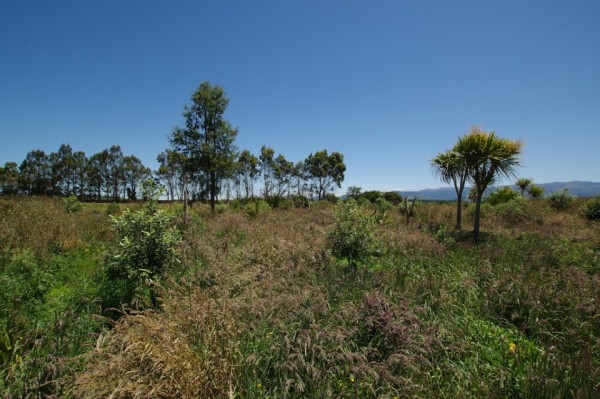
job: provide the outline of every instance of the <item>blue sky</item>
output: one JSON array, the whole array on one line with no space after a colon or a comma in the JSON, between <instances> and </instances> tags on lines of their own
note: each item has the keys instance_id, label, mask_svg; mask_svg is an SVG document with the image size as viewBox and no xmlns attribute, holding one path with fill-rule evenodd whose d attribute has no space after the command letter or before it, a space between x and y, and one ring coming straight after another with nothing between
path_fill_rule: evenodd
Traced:
<instances>
[{"instance_id":1,"label":"blue sky","mask_svg":"<svg viewBox=\"0 0 600 399\"><path fill-rule=\"evenodd\" d=\"M574 180L600 181L600 2L596 0L560 1L485 0L305 1L147 1L52 1L4 0L0 2L0 164L9 161L21 162L30 150L56 151L63 142L90 155L118 143L126 154L136 155L149 167L156 168L156 155L168 147L168 136L174 126L183 124L182 111L196 87L205 79L224 88L231 101L225 118L240 129L236 145L258 155L261 145L269 145L288 159L296 162L321 149L343 152L348 170L340 194L353 184L367 190L421 189L444 186L432 175L428 160L451 146L475 124L504 137L525 141L519 176L533 178L537 183Z\"/></svg>"}]
</instances>

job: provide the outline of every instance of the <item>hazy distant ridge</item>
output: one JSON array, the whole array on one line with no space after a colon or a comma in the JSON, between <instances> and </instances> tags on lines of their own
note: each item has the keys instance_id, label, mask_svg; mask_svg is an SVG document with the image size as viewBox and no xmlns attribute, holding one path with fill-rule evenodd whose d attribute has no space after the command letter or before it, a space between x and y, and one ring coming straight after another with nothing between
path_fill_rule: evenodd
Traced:
<instances>
[{"instance_id":1,"label":"hazy distant ridge","mask_svg":"<svg viewBox=\"0 0 600 399\"><path fill-rule=\"evenodd\" d=\"M580 197L591 197L600 195L600 182L576 181L571 181L569 182L556 182L537 184L536 185L544 188L546 195L566 188L573 194ZM456 194L453 187L443 187L445 188L431 189L427 189L416 191L396 191L402 195L402 196L417 197L422 200L456 200ZM465 187L463 198L466 198L471 187ZM511 187L519 191L521 190L513 185ZM493 192L497 187L492 189Z\"/></svg>"}]
</instances>

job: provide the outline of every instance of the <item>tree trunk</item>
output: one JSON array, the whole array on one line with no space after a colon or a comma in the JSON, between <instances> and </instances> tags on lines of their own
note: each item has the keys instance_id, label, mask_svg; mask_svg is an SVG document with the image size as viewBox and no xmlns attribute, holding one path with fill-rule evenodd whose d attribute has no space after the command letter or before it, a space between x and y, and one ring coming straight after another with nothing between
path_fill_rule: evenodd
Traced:
<instances>
[{"instance_id":1,"label":"tree trunk","mask_svg":"<svg viewBox=\"0 0 600 399\"><path fill-rule=\"evenodd\" d=\"M478 194L476 200L476 206L474 218L474 225L473 236L475 244L478 244L479 240L480 224L480 212L482 199L482 195Z\"/></svg>"},{"instance_id":2,"label":"tree trunk","mask_svg":"<svg viewBox=\"0 0 600 399\"><path fill-rule=\"evenodd\" d=\"M183 188L183 193L184 211L184 218L187 222L188 216L188 195L187 188L185 185Z\"/></svg>"},{"instance_id":3,"label":"tree trunk","mask_svg":"<svg viewBox=\"0 0 600 399\"><path fill-rule=\"evenodd\" d=\"M217 188L216 179L216 173L214 172L210 172L210 200L211 210L214 214L215 211L216 205L216 186Z\"/></svg>"},{"instance_id":4,"label":"tree trunk","mask_svg":"<svg viewBox=\"0 0 600 399\"><path fill-rule=\"evenodd\" d=\"M462 228L462 202L460 196L457 200L457 217L455 230L460 231Z\"/></svg>"}]
</instances>

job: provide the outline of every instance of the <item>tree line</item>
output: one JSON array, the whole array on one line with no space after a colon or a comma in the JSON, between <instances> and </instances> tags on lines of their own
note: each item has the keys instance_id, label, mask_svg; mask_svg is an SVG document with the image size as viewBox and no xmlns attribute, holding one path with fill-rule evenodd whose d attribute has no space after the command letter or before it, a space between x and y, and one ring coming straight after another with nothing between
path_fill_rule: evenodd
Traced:
<instances>
[{"instance_id":1,"label":"tree line","mask_svg":"<svg viewBox=\"0 0 600 399\"><path fill-rule=\"evenodd\" d=\"M296 163L287 160L283 154L276 154L272 147L263 146L257 156L247 150L239 151L235 143L238 132L224 117L229 101L223 89L204 81L193 93L190 103L183 108L184 126L174 127L169 140L169 146L157 156L159 167L153 172L134 155L125 156L119 146L115 145L89 157L82 151L74 151L69 144L62 144L58 151L47 154L41 149L30 151L20 165L14 162L7 162L0 170L0 189L2 194L46 195L66 196L75 195L81 199L96 200L136 200L141 182L152 177L165 187L168 199L185 201L186 207L189 200L207 200L213 210L218 199L242 199L284 197L298 195L321 200L336 187L341 187L346 169L342 153L323 150L312 153L305 159Z\"/></svg>"},{"instance_id":2,"label":"tree line","mask_svg":"<svg viewBox=\"0 0 600 399\"><path fill-rule=\"evenodd\" d=\"M143 165L139 158L133 155L124 155L120 147L116 145L88 157L83 151L74 151L69 144L62 144L58 151L47 154L42 150L38 149L30 151L20 165L14 162L6 162L4 167L0 167L0 187L2 194L48 195L55 196L67 196L74 195L82 199L92 200L109 199L116 200L127 199L136 200L138 188L142 181L152 176L151 170Z\"/></svg>"}]
</instances>

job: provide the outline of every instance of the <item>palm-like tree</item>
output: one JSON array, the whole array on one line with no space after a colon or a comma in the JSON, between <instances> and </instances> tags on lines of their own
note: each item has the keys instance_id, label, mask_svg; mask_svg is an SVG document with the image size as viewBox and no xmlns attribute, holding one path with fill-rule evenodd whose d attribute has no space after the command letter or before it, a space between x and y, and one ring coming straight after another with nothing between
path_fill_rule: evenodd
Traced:
<instances>
[{"instance_id":1,"label":"palm-like tree","mask_svg":"<svg viewBox=\"0 0 600 399\"><path fill-rule=\"evenodd\" d=\"M497 137L494 132L486 132L476 127L469 133L461 138L455 146L455 150L460 153L464 160L469 178L473 183L477 190L474 226L474 240L477 244L479 238L480 222L480 211L483 194L487 187L501 177L515 177L515 168L520 165L520 161L518 157L522 150L523 142L516 140L511 140Z\"/></svg>"},{"instance_id":2,"label":"palm-like tree","mask_svg":"<svg viewBox=\"0 0 600 399\"><path fill-rule=\"evenodd\" d=\"M524 178L519 178L515 183L521 190L521 194L524 198L524 193L527 188L533 183L532 179Z\"/></svg>"},{"instance_id":3,"label":"palm-like tree","mask_svg":"<svg viewBox=\"0 0 600 399\"><path fill-rule=\"evenodd\" d=\"M464 189L468 176L468 171L465 164L464 159L456 147L450 150L439 154L431 160L431 164L433 171L443 182L448 184L452 182L454 186L457 196L457 211L456 230L460 230L462 226L462 198Z\"/></svg>"}]
</instances>

